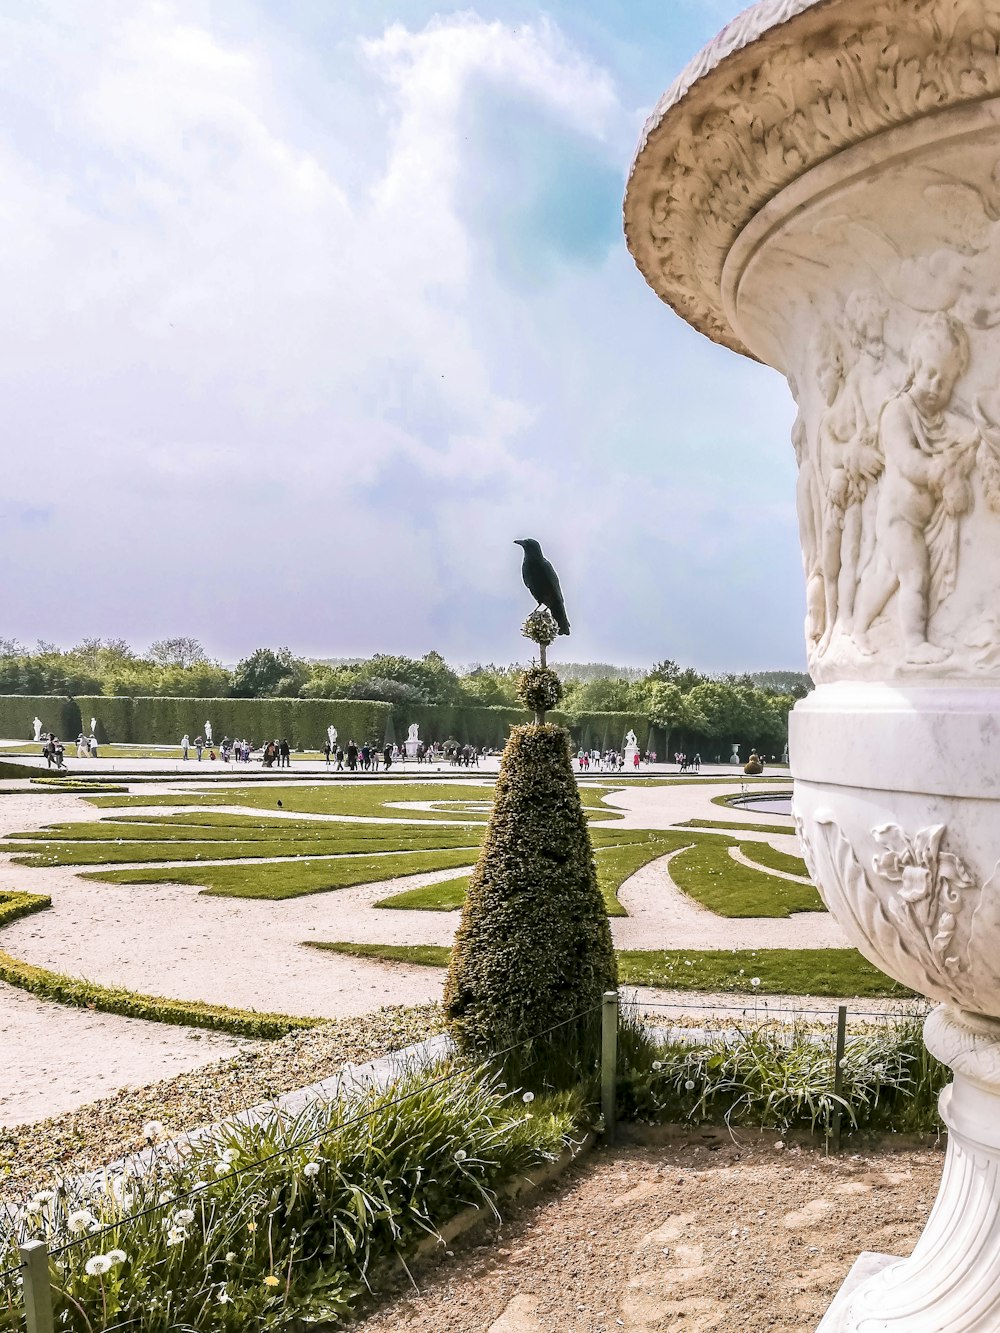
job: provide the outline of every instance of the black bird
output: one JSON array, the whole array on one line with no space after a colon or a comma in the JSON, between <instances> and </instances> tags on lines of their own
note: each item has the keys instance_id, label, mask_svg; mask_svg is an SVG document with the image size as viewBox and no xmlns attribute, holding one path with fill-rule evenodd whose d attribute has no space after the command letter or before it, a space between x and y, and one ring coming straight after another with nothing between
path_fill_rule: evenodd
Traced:
<instances>
[{"instance_id":1,"label":"black bird","mask_svg":"<svg viewBox=\"0 0 1000 1333\"><path fill-rule=\"evenodd\" d=\"M277 807L279 808L283 808L283 803L281 799L277 799Z\"/></svg>"},{"instance_id":2,"label":"black bird","mask_svg":"<svg viewBox=\"0 0 1000 1333\"><path fill-rule=\"evenodd\" d=\"M570 629L558 577L551 563L544 557L539 542L533 539L519 539L514 542L523 548L522 576L523 582L538 604L547 607L554 617L561 635L569 635Z\"/></svg>"}]
</instances>

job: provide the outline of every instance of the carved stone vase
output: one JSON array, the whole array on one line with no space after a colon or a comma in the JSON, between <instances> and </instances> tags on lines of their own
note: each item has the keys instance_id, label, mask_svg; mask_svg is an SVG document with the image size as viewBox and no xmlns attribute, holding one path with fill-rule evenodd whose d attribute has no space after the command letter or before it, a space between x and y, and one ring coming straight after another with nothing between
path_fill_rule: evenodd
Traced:
<instances>
[{"instance_id":1,"label":"carved stone vase","mask_svg":"<svg viewBox=\"0 0 1000 1333\"><path fill-rule=\"evenodd\" d=\"M627 242L646 280L681 316L712 339L773 366L786 377L799 410L793 431L806 599L805 637L816 690L793 711L790 746L796 818L807 862L830 910L864 956L898 980L940 1003L925 1024L926 1045L955 1072L940 1101L950 1138L939 1200L910 1259L868 1261L865 1280L846 1286L823 1322L824 1333L996 1333L1000 1328L1000 0L764 0L731 23L668 90L646 126L630 175L625 207Z\"/></svg>"}]
</instances>

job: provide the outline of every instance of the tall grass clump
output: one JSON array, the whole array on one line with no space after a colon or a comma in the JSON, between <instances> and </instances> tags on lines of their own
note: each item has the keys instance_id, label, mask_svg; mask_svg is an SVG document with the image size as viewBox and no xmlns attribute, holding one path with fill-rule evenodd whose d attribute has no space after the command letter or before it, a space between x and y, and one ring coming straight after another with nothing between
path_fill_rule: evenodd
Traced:
<instances>
[{"instance_id":1,"label":"tall grass clump","mask_svg":"<svg viewBox=\"0 0 1000 1333\"><path fill-rule=\"evenodd\" d=\"M346 1102L314 1103L292 1119L276 1111L263 1124L230 1123L203 1140L163 1146L151 1167L121 1171L76 1188L63 1184L37 1193L10 1223L0 1254L0 1271L16 1262L16 1242L34 1236L49 1242L57 1328L80 1333L119 1327L151 1333L196 1329L201 1333L242 1333L249 1329L299 1329L349 1318L407 1258L421 1242L467 1205L495 1212L498 1189L512 1178L557 1157L571 1140L583 1110L571 1094L544 1099L509 1091L490 1073L451 1066L419 1071L384 1092L368 1091ZM21 1331L23 1316L15 1278L0 1278L0 1331Z\"/></svg>"},{"instance_id":2,"label":"tall grass clump","mask_svg":"<svg viewBox=\"0 0 1000 1333\"><path fill-rule=\"evenodd\" d=\"M692 1043L657 1041L647 1032L624 1042L619 1091L622 1115L658 1122L718 1123L776 1129L781 1132L803 1129L823 1138L831 1133L835 1110L840 1107L843 1131L923 1132L938 1129L937 1096L952 1074L928 1052L922 1040L922 1017L903 1013L848 1037L842 1064L842 1087L839 1097L835 1091L835 1058L832 1033L800 1024L785 1028L742 1025Z\"/></svg>"}]
</instances>

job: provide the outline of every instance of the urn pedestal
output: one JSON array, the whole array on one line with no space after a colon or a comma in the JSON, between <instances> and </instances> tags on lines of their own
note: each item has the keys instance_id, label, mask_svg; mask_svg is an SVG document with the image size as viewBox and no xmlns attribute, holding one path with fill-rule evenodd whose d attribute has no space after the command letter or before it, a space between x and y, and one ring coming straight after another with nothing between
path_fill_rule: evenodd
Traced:
<instances>
[{"instance_id":1,"label":"urn pedestal","mask_svg":"<svg viewBox=\"0 0 1000 1333\"><path fill-rule=\"evenodd\" d=\"M668 90L645 128L629 181L624 215L629 248L653 289L705 335L782 372L799 408L793 431L806 604L805 637L815 691L791 714L790 747L796 819L806 860L828 906L862 954L897 979L940 1003L926 1023L926 1043L955 1073L940 1102L950 1140L939 1200L911 1258L874 1268L829 1312L823 1333L997 1333L1000 1322L1000 586L1000 0L765 0L734 20Z\"/></svg>"}]
</instances>

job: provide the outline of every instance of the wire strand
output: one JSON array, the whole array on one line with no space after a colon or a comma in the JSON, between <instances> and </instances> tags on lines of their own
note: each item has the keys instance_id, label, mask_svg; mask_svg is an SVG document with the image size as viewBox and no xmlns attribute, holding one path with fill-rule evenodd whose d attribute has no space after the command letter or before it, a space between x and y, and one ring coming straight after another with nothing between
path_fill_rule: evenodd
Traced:
<instances>
[{"instance_id":1,"label":"wire strand","mask_svg":"<svg viewBox=\"0 0 1000 1333\"><path fill-rule=\"evenodd\" d=\"M133 1213L84 1236L50 1249L49 1256L55 1257L77 1247L92 1243L128 1224L161 1212L178 1202L196 1197L226 1182L257 1171L266 1164L294 1152L298 1152L330 1134L332 1127L328 1124L323 1130L275 1151L247 1166L238 1168L212 1181L201 1183L179 1192L168 1200ZM489 1069L490 1065L503 1056L600 1011L603 1005L596 1005L492 1054L490 1059L473 1065L463 1065L399 1096L342 1121L335 1127L339 1132L463 1075Z\"/></svg>"}]
</instances>

